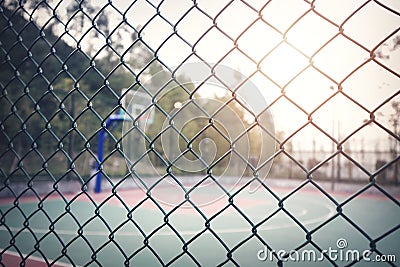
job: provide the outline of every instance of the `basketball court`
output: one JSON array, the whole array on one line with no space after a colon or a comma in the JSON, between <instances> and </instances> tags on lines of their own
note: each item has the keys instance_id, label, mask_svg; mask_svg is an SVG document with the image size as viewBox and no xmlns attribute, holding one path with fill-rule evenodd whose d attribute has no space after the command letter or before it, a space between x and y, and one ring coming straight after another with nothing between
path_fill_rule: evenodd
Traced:
<instances>
[{"instance_id":1,"label":"basketball court","mask_svg":"<svg viewBox=\"0 0 400 267\"><path fill-rule=\"evenodd\" d=\"M272 251L284 250L288 252L305 244L309 235L312 241L299 250L300 255L303 250L315 250L316 259L304 262L288 260L287 266L321 266L328 259L318 260L320 253L316 247L322 250L357 250L361 253L370 248L370 242L364 233L376 242L376 248L383 254L400 258L398 250L399 232L394 231L400 218L397 203L377 194L363 194L348 202L350 194L332 194L333 200L343 204L341 215L338 207L327 197L309 185L289 196L289 188L271 188L273 194L262 187L253 192L245 189L228 197L216 188L199 193L192 191L189 199L176 194L170 196L171 188L156 188L151 197L140 189L134 189L96 194L67 195L62 198L53 194L40 202L36 197L22 198L17 201L2 199L0 207L2 214L0 230L0 247L7 250L2 256L4 266L19 266L23 257L27 266L120 266L151 266L167 265L176 266L216 266L221 264L247 266L276 266L277 258L270 259ZM352 261L339 258L333 261L340 266L347 265ZM364 261L363 266L375 266L376 262ZM347 243L340 249L338 239Z\"/></svg>"}]
</instances>

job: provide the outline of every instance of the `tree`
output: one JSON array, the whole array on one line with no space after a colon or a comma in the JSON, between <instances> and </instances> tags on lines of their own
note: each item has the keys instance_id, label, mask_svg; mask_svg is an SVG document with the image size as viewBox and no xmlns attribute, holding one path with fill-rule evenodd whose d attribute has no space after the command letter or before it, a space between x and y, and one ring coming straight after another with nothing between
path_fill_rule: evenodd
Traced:
<instances>
[{"instance_id":1,"label":"tree","mask_svg":"<svg viewBox=\"0 0 400 267\"><path fill-rule=\"evenodd\" d=\"M393 157L395 158L398 156L399 152L399 147L398 149L400 136L399 130L399 126L400 120L399 122L400 114L400 101L392 101L392 107L394 111L389 120L392 124L396 138L393 141L393 145L392 149L393 153ZM400 162L398 159L394 164L394 173L395 183L399 185L399 168Z\"/></svg>"},{"instance_id":2,"label":"tree","mask_svg":"<svg viewBox=\"0 0 400 267\"><path fill-rule=\"evenodd\" d=\"M91 68L90 61L84 54L65 43L52 32L52 28L42 28L34 21L25 20L23 12L14 13L10 8L13 2L2 2L3 14L0 18L0 28L4 29L1 33L0 67L1 71L0 80L0 124L2 128L0 142L0 154L5 155L1 161L0 166L6 173L15 169L17 164L27 153L36 154L28 151L34 143L37 151L45 158L57 150L59 139L72 128L73 121L77 119L80 123L84 117L89 119L79 125L78 131L88 134L85 137L90 138L100 121L97 117L86 110L90 97L100 88L104 85L104 81L95 69ZM82 140L76 143L74 135L79 135L77 131L70 131L69 140L63 140L73 158L73 148L78 149L83 144ZM102 114L108 114L114 107L116 102L104 101L103 108L98 110ZM56 139L49 133L59 131ZM8 26L10 21L12 24L12 28ZM50 124L54 128L46 128Z\"/></svg>"},{"instance_id":3,"label":"tree","mask_svg":"<svg viewBox=\"0 0 400 267\"><path fill-rule=\"evenodd\" d=\"M390 114L389 121L392 125L393 127L393 132L397 138L396 137L393 141L393 147L391 148L393 155L394 158L396 158L398 153L399 133L398 126L399 128L400 106L400 101L395 100L391 100L391 105L393 109L393 112L394 113ZM384 43L384 46L388 46L389 48L388 54L384 54L381 49L377 51L377 56L380 58L385 60L390 59L391 55L392 52L400 48L400 35L396 35L391 41L390 43ZM398 176L400 161L398 161L394 163L394 173L395 183L398 184L400 183Z\"/></svg>"}]
</instances>

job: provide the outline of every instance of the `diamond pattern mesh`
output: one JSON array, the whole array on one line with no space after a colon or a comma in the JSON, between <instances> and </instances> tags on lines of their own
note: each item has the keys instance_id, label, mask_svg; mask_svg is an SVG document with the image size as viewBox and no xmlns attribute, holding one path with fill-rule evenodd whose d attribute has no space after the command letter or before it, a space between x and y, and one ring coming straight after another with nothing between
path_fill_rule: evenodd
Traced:
<instances>
[{"instance_id":1,"label":"diamond pattern mesh","mask_svg":"<svg viewBox=\"0 0 400 267\"><path fill-rule=\"evenodd\" d=\"M76 266L80 265L70 252L78 247L87 252L80 260L86 266L104 266L103 252L118 254L122 264L128 266L143 258L150 260L154 266L167 266L181 263L200 266L208 263L194 252L200 241L214 244L220 257L216 265L241 265L241 250L254 241L272 251L277 248L262 231L282 213L298 229L299 241L296 252L310 247L322 253L324 249L317 240L332 221L341 219L367 242L372 253L383 255L379 245L400 229L398 222L379 234L373 234L347 210L359 198L371 192L390 202L394 211L399 212L398 190L400 158L399 154L400 76L399 56L400 32L400 8L396 1L245 1L98 1L72 0L14 1L2 0L0 12L0 204L0 229L5 240L0 248L0 263L6 267L6 254L15 253L21 266L30 266L33 255L50 267L60 261ZM303 190L317 192L330 208L330 215L310 226L290 208L291 201ZM248 212L242 195L249 190L261 193L266 212L257 218ZM246 227L246 234L230 239L216 228L226 214ZM200 230L190 231L175 223L182 210L189 210ZM140 111L135 111L137 102L129 100L132 92L140 92L147 101ZM145 221L140 215L144 206L152 209L151 221ZM124 190L130 186L141 189L143 193L133 197ZM124 213L111 215L112 204L122 207ZM198 76L185 77L187 65ZM275 265L285 265L274 251ZM57 252L54 257L45 249L48 244ZM172 246L168 256L159 252L167 246ZM327 265L339 265L324 254ZM171 237L169 245L162 245L164 236ZM35 218L39 218L43 227L35 227ZM21 239L35 245L27 249ZM345 195L341 198L333 194L335 189ZM84 214L79 209L83 205L90 211ZM358 265L361 256L349 265ZM123 241L124 236L130 237L130 243ZM261 150L258 139L265 142ZM255 86L260 95L251 91ZM219 206L212 205L218 199Z\"/></svg>"}]
</instances>

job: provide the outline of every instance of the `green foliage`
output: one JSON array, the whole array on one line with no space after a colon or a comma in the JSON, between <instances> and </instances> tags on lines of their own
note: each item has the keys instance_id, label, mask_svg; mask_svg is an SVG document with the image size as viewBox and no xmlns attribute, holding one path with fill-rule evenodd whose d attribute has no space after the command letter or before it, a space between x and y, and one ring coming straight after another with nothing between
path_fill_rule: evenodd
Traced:
<instances>
[{"instance_id":1,"label":"green foliage","mask_svg":"<svg viewBox=\"0 0 400 267\"><path fill-rule=\"evenodd\" d=\"M169 124L175 111L177 103L184 104L193 101L194 85L182 76L177 78L182 84L173 81L163 84L171 78L160 73L163 69L149 49L143 45L134 30L121 27L110 36L108 13L104 10L99 10L86 1L73 1L67 11L66 16L71 35L77 38L68 44L62 34L57 32L52 22L43 27L35 20L28 20L20 9L14 13L11 0L1 3L4 16L0 17L0 66L0 124L2 128L0 140L0 154L7 154L0 163L1 170L5 173L17 172L22 174L25 170L19 167L23 161L26 166L40 166L25 168L31 174L46 175L46 170L55 175L64 173L74 164L77 168L78 175L88 175L87 163L92 156L86 148L96 151L98 134L101 124L105 122L109 116L119 111L120 93L123 88L130 88L136 91L140 86L140 75L162 75L152 80L151 86L155 88L163 88L162 93L155 96L154 123L148 128L146 133L150 139L154 141L154 149L158 154L152 153L150 157L155 166L164 167L169 161L159 135L166 127L178 134ZM217 172L225 168L231 158L224 156L233 146L224 136L228 134L225 126L216 122L210 125L211 111L208 117L197 118L200 112L193 111L186 115L194 119L180 128L179 151L192 160L201 155L202 140L211 140L217 145L216 158L220 163L212 170ZM239 118L224 116L224 122L230 125L241 124L248 128L244 109L235 101L231 101L231 96L225 96L216 100L239 115ZM92 20L96 21L96 30L87 34L91 47L106 38L108 43L101 48L96 56L81 48L81 36L86 35L87 24ZM116 142L121 136L121 125L117 125L107 140L105 146L105 153L113 153L113 161L119 161L123 158L115 149ZM259 130L252 130L251 150L257 150ZM35 1L26 5L27 10L36 8L36 12L46 12L45 7L41 7L39 2ZM127 36L132 39L128 47L118 40ZM58 168L41 167L46 162ZM210 104L206 104L204 109L216 109Z\"/></svg>"},{"instance_id":2,"label":"green foliage","mask_svg":"<svg viewBox=\"0 0 400 267\"><path fill-rule=\"evenodd\" d=\"M97 59L94 66L86 53L69 45L58 35L52 32L52 27L42 28L34 21L25 19L22 12L12 12L12 2L2 2L4 16L0 17L1 40L0 57L0 124L2 128L0 139L0 153L6 153L1 163L0 167L6 174L15 170L22 171L16 166L23 161L57 161L64 161L67 166L87 143L93 148L97 145L96 135L102 120L115 111L119 96L115 93L122 88L131 85L134 79L125 71L120 68L110 73L110 62L117 64L117 57L110 54L104 58ZM70 160L64 155L59 156L60 144L65 152L69 154ZM29 152L27 148L31 147L35 144L35 152ZM59 169L60 174L66 170ZM36 155L33 159L29 154ZM28 172L33 172L31 167Z\"/></svg>"}]
</instances>

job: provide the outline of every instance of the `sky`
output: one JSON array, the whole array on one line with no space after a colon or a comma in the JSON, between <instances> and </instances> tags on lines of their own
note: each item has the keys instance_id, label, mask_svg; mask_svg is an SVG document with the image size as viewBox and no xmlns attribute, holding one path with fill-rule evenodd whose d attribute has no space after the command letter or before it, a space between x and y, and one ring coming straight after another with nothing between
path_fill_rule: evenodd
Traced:
<instances>
[{"instance_id":1,"label":"sky","mask_svg":"<svg viewBox=\"0 0 400 267\"><path fill-rule=\"evenodd\" d=\"M349 16L366 1L315 1L315 10L327 19L322 18L310 10L310 4L304 1L294 0L273 1L263 9L264 1L247 1L248 5L240 1L235 1L220 12L229 1L198 1L198 9L193 9L181 20L182 15L194 5L191 1L175 1L169 0L162 3L159 9L161 15L176 26L177 33L194 47L201 59L193 57L187 61L192 62L203 60L212 63L219 61L225 54L233 49L236 41L239 49L235 49L220 63L251 76L257 69L257 64L270 79L257 72L250 80L255 84L264 96L267 103L271 103L280 95L283 87L287 96L301 106L307 112L311 112L336 91L340 82L350 73L369 58L370 53L337 33L341 24L345 34L358 42L368 50L374 49L379 43L400 26L400 16L386 10L374 2L370 2L349 19ZM343 91L371 112L386 99L400 90L400 79L374 62L369 62L342 83ZM152 47L160 47L159 58L169 66L179 65L191 52L192 48L176 36L163 43L175 30L159 16L146 25L146 23L157 11L145 1L138 1L128 14L139 25L144 25L143 38ZM365 119L369 119L369 114L355 103L338 94L313 115L314 121L322 128L336 137L340 134L342 138L357 129ZM307 115L285 99L281 99L271 107L275 120L276 130L285 132L287 136L307 122ZM365 144L380 142L380 146L389 145L386 133L374 125L361 130L358 140L364 139ZM385 54L390 54L390 60L379 60L398 74L400 73L400 49L391 53L389 45L381 48ZM327 139L313 127L308 127L294 139L300 144L315 138L323 145ZM388 120L391 109L389 104L380 109L378 120L390 127ZM288 84L290 80L304 68L310 65L311 56L314 66L329 75L329 79L310 66L298 77ZM400 13L400 1L381 1L381 2ZM213 24L214 17L217 27L203 35ZM330 43L320 50L321 46L334 37ZM277 45L279 46L266 57L267 53ZM303 17L291 27L295 21L305 13ZM257 13L261 9L262 21Z\"/></svg>"},{"instance_id":2,"label":"sky","mask_svg":"<svg viewBox=\"0 0 400 267\"><path fill-rule=\"evenodd\" d=\"M112 0L113 6L125 14L128 22L135 27L142 27L141 36L148 46L157 51L158 58L170 67L186 63L205 62L227 66L249 78L250 88L246 84L237 92L258 110L257 103L270 104L275 123L275 128L287 137L306 123L311 112L314 123L334 137L346 138L369 118L369 113L379 107L375 114L377 120L389 129L393 128L388 120L393 110L389 102L381 107L381 103L400 92L400 49L391 51L393 37L382 43L385 38L400 28L400 0L381 0L382 4L390 8L392 12L373 1L357 0L317 0L312 4L302 0L272 0L266 5L266 0L228 1L198 0L195 5L190 0L137 0L130 8L125 0ZM363 145L368 149L387 148L393 144L386 133L375 125L364 128L350 139L355 147ZM292 138L295 148L308 149L314 139L320 148L330 149L330 139L310 125ZM116 27L123 17L109 5L110 28ZM377 51L389 58L377 58L387 69L370 60L370 52L378 46ZM202 96L209 97L218 85L205 84L199 91ZM330 96L337 93L339 86L348 97L338 94L327 102ZM93 5L101 6L109 1L91 1ZM251 91L258 90L264 98L259 102L259 94ZM278 99L282 92L288 97ZM391 100L400 100L399 94ZM231 77L231 83L235 84L235 77ZM181 73L190 77L191 73ZM194 50L196 55L189 56Z\"/></svg>"}]
</instances>

